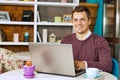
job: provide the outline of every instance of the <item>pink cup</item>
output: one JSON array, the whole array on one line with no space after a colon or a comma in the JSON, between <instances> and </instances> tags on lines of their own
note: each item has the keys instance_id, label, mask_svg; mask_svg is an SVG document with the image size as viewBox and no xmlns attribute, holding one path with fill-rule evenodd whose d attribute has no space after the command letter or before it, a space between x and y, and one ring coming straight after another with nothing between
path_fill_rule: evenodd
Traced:
<instances>
[{"instance_id":1,"label":"pink cup","mask_svg":"<svg viewBox=\"0 0 120 80\"><path fill-rule=\"evenodd\" d=\"M27 65L23 66L24 76L24 77L29 78L33 78L34 76L35 66L34 65L30 66L25 66Z\"/></svg>"}]
</instances>

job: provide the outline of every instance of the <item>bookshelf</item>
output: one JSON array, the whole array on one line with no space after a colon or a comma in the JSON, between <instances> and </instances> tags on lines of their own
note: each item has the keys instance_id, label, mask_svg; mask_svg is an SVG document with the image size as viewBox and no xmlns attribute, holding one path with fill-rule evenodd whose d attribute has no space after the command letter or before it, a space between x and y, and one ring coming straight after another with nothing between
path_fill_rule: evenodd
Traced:
<instances>
[{"instance_id":1,"label":"bookshelf","mask_svg":"<svg viewBox=\"0 0 120 80\"><path fill-rule=\"evenodd\" d=\"M79 5L79 0L68 0L67 3L61 3L61 0L50 0L52 1L46 0L47 1L42 0L36 1L38 0L30 1L11 1L13 0L9 1L5 0L7 1L0 1L0 11L5 11L9 12L10 20L11 21L0 21L0 29L1 29L5 32L6 38L6 40L1 42L0 41L0 46L2 47L9 48L16 52L21 51L23 50L21 49L16 49L19 51L17 51L13 49L18 47L15 46L20 46L20 48L24 47L22 48L26 47L28 48L28 43L31 42L39 42L37 36L37 32L40 32L41 36L42 34L42 29L48 29L48 37L50 33L49 32L53 32L56 31L57 37L60 36L60 38L65 37L62 35L67 35L69 33L72 33L72 23L64 23L66 22L56 23L54 21L54 17L58 15L55 14L59 14L58 16L61 16L62 19L63 14L70 14L72 10L75 6ZM31 21L22 21L22 14L23 10L32 10L34 12L33 17ZM29 32L30 36L29 38L29 42L24 42L24 34L25 32ZM19 42L15 42L13 41L13 37L14 33L18 33L19 35ZM48 11L48 12L52 9L53 14L45 14L46 12L44 11ZM37 12L39 12L40 20L40 22L39 23L37 19L38 19ZM53 20L49 21L48 20L47 18L44 18L44 16L48 17L48 18ZM67 9L71 11L63 11L66 10ZM60 12L62 9L64 10L60 13ZM67 32L67 33L63 33L63 31ZM42 12L43 15L41 15L41 10ZM29 50L28 49L24 49L27 50ZM11 48L12 46L13 48ZM57 10L58 9L60 10Z\"/></svg>"}]
</instances>

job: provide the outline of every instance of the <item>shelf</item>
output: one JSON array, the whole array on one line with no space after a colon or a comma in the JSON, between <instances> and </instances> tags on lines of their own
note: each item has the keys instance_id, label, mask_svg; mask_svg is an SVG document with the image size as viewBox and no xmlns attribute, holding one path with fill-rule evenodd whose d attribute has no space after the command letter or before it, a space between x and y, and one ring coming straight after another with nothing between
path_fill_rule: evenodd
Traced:
<instances>
[{"instance_id":1,"label":"shelf","mask_svg":"<svg viewBox=\"0 0 120 80\"><path fill-rule=\"evenodd\" d=\"M0 24L7 25L34 25L34 22L23 22L11 21L1 21ZM48 22L40 22L36 24L39 25L56 25L59 26L57 25L62 26L72 26L74 24L70 23L60 23Z\"/></svg>"},{"instance_id":2,"label":"shelf","mask_svg":"<svg viewBox=\"0 0 120 80\"><path fill-rule=\"evenodd\" d=\"M2 0L4 1L0 1L0 4L5 5L19 5L30 6L34 6L35 2L31 1L27 2L23 1L6 1Z\"/></svg>"},{"instance_id":3,"label":"shelf","mask_svg":"<svg viewBox=\"0 0 120 80\"><path fill-rule=\"evenodd\" d=\"M98 7L98 4L94 4L86 3L80 3L80 5L90 7Z\"/></svg>"},{"instance_id":4,"label":"shelf","mask_svg":"<svg viewBox=\"0 0 120 80\"><path fill-rule=\"evenodd\" d=\"M26 42L0 42L0 45L28 45L28 43Z\"/></svg>"},{"instance_id":5,"label":"shelf","mask_svg":"<svg viewBox=\"0 0 120 80\"><path fill-rule=\"evenodd\" d=\"M115 6L112 4L107 4L106 7L110 8L114 8Z\"/></svg>"},{"instance_id":6,"label":"shelf","mask_svg":"<svg viewBox=\"0 0 120 80\"><path fill-rule=\"evenodd\" d=\"M40 7L41 5L44 6L52 6L65 7L73 7L79 5L76 3L66 3L54 2L37 2L37 3Z\"/></svg>"},{"instance_id":7,"label":"shelf","mask_svg":"<svg viewBox=\"0 0 120 80\"><path fill-rule=\"evenodd\" d=\"M74 24L70 23L60 23L48 22L40 22L36 24L39 25L45 25L49 26L49 25L62 26L72 26Z\"/></svg>"},{"instance_id":8,"label":"shelf","mask_svg":"<svg viewBox=\"0 0 120 80\"><path fill-rule=\"evenodd\" d=\"M0 24L7 25L34 25L34 22L25 22L13 21L0 21Z\"/></svg>"}]
</instances>

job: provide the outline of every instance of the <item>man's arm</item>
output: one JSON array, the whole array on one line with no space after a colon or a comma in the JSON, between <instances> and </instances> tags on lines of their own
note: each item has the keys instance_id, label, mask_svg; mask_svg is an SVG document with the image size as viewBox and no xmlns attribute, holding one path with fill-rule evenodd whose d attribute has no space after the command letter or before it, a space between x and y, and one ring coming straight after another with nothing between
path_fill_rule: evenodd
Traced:
<instances>
[{"instance_id":1,"label":"man's arm","mask_svg":"<svg viewBox=\"0 0 120 80\"><path fill-rule=\"evenodd\" d=\"M88 67L96 67L102 70L110 73L112 70L112 62L111 58L112 60L111 56L111 52L107 42L105 39L101 39L103 40L99 41L96 47L97 47L98 60L100 60L98 62L90 61L86 61L88 65Z\"/></svg>"}]
</instances>

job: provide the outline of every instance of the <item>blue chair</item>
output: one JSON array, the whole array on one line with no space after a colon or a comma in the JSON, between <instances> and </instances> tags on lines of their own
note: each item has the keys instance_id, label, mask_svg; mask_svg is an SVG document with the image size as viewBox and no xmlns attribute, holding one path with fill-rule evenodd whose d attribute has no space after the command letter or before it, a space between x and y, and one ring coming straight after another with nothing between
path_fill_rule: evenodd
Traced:
<instances>
[{"instance_id":1,"label":"blue chair","mask_svg":"<svg viewBox=\"0 0 120 80\"><path fill-rule=\"evenodd\" d=\"M113 58L112 59L112 65L113 63L112 73L115 77L116 76L117 79L119 79L119 65L117 60Z\"/></svg>"}]
</instances>

